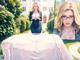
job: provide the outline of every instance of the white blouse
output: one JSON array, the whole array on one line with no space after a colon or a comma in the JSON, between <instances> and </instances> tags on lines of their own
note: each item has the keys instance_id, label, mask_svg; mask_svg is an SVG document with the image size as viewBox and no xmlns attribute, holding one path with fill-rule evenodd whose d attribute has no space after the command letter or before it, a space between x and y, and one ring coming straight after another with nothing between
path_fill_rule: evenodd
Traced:
<instances>
[{"instance_id":1,"label":"white blouse","mask_svg":"<svg viewBox=\"0 0 80 60\"><path fill-rule=\"evenodd\" d=\"M39 19L40 19L40 14L38 13L33 13L32 18L32 19L36 19L34 18Z\"/></svg>"}]
</instances>

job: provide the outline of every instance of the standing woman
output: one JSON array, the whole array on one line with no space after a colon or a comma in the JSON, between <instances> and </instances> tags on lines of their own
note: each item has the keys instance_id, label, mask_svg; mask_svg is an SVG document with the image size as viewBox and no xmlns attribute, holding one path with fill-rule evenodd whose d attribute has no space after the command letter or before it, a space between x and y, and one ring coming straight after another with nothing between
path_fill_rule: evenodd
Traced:
<instances>
[{"instance_id":1,"label":"standing woman","mask_svg":"<svg viewBox=\"0 0 80 60\"><path fill-rule=\"evenodd\" d=\"M41 24L42 18L42 14L39 9L38 3L34 2L36 3L33 3L32 11L30 12L29 17L30 22L31 20L31 24L30 28L32 33L41 33L42 28Z\"/></svg>"}]
</instances>

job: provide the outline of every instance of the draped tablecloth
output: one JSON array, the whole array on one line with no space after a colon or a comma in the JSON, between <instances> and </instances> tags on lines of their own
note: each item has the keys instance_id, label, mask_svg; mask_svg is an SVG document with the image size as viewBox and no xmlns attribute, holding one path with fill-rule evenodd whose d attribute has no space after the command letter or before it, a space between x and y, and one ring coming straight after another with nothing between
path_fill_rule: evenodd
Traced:
<instances>
[{"instance_id":1,"label":"draped tablecloth","mask_svg":"<svg viewBox=\"0 0 80 60\"><path fill-rule=\"evenodd\" d=\"M72 60L73 59L71 55L70 54L70 53L65 46L63 42L60 38L59 36L52 34L43 34L45 33L41 34L43 33L39 34L32 34L24 33L26 34L15 35L4 40L1 45L2 47L4 58L4 60Z\"/></svg>"}]
</instances>

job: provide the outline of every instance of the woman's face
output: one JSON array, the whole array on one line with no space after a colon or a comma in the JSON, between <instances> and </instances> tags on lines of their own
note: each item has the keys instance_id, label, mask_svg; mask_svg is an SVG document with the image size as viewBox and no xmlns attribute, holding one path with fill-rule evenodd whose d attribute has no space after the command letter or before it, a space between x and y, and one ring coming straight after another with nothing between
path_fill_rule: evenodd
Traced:
<instances>
[{"instance_id":1,"label":"woman's face","mask_svg":"<svg viewBox=\"0 0 80 60\"><path fill-rule=\"evenodd\" d=\"M72 11L70 10L66 10L68 11L65 11L61 17L62 21L64 27L68 27L72 26L72 24L74 19L74 15Z\"/></svg>"},{"instance_id":2,"label":"woman's face","mask_svg":"<svg viewBox=\"0 0 80 60\"><path fill-rule=\"evenodd\" d=\"M38 5L36 4L34 4L34 9L37 10L38 10Z\"/></svg>"}]
</instances>

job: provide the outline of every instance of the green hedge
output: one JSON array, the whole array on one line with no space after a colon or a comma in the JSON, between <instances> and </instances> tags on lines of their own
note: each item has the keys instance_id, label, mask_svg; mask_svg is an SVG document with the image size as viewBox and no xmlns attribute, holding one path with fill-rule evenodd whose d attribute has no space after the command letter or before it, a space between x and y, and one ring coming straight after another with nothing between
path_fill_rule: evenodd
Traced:
<instances>
[{"instance_id":1,"label":"green hedge","mask_svg":"<svg viewBox=\"0 0 80 60\"><path fill-rule=\"evenodd\" d=\"M53 33L54 25L54 20L50 20L47 24L47 32L51 34Z\"/></svg>"},{"instance_id":2,"label":"green hedge","mask_svg":"<svg viewBox=\"0 0 80 60\"><path fill-rule=\"evenodd\" d=\"M13 17L14 19L13 13L12 15L9 11L5 10L5 8L4 7L0 7L0 41L1 41L6 38L14 34L15 24L14 20Z\"/></svg>"},{"instance_id":3,"label":"green hedge","mask_svg":"<svg viewBox=\"0 0 80 60\"><path fill-rule=\"evenodd\" d=\"M16 26L20 31L20 33L25 32L23 31L29 30L29 26L30 24L29 20L25 19L27 18L25 17L23 15L19 16L16 20Z\"/></svg>"},{"instance_id":4,"label":"green hedge","mask_svg":"<svg viewBox=\"0 0 80 60\"><path fill-rule=\"evenodd\" d=\"M0 41L1 41L14 34L21 33L27 30L29 30L30 26L30 21L25 18L27 17L25 17L22 15L21 15L17 18L14 20L14 15L5 9L5 7L1 6L0 9Z\"/></svg>"}]
</instances>

